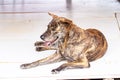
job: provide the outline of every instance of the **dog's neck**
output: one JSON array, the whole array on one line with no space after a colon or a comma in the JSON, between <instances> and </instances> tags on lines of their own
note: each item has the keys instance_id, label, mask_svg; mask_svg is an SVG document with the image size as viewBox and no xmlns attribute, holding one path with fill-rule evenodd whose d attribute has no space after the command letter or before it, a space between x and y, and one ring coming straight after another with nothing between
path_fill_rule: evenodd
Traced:
<instances>
[{"instance_id":1,"label":"dog's neck","mask_svg":"<svg viewBox=\"0 0 120 80\"><path fill-rule=\"evenodd\" d=\"M68 43L66 45L70 43L73 43L77 41L78 42L79 42L83 39L88 37L88 36L87 32L83 29L82 29L74 24L73 23L70 29L69 28L69 33L67 35L67 39L68 37L67 42L68 40L70 41L65 43Z\"/></svg>"}]
</instances>

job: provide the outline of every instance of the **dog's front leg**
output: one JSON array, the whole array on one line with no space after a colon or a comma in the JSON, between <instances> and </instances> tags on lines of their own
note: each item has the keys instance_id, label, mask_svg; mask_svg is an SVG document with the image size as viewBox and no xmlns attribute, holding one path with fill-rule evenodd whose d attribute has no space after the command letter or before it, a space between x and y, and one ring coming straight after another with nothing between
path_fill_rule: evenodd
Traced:
<instances>
[{"instance_id":1,"label":"dog's front leg","mask_svg":"<svg viewBox=\"0 0 120 80\"><path fill-rule=\"evenodd\" d=\"M36 47L36 51L40 51L51 50L56 50L56 48L48 47Z\"/></svg>"},{"instance_id":2,"label":"dog's front leg","mask_svg":"<svg viewBox=\"0 0 120 80\"><path fill-rule=\"evenodd\" d=\"M78 60L71 62L65 63L60 66L57 68L52 70L51 72L54 74L58 73L63 70L65 69L78 68L86 68L90 67L90 65L85 55L84 58L83 56L80 60L76 61Z\"/></svg>"},{"instance_id":3,"label":"dog's front leg","mask_svg":"<svg viewBox=\"0 0 120 80\"><path fill-rule=\"evenodd\" d=\"M63 59L60 54L56 52L56 53L50 56L45 58L31 63L23 64L20 66L22 69L26 69L35 67L39 65L42 65L51 63L58 62L62 60L63 60Z\"/></svg>"},{"instance_id":4,"label":"dog's front leg","mask_svg":"<svg viewBox=\"0 0 120 80\"><path fill-rule=\"evenodd\" d=\"M56 48L51 46L45 46L45 43L41 41L37 41L37 43L36 41L34 45L36 46L36 51L40 51L51 50L56 50Z\"/></svg>"},{"instance_id":5,"label":"dog's front leg","mask_svg":"<svg viewBox=\"0 0 120 80\"><path fill-rule=\"evenodd\" d=\"M44 46L44 42L40 41L36 41L34 45L37 46Z\"/></svg>"}]
</instances>

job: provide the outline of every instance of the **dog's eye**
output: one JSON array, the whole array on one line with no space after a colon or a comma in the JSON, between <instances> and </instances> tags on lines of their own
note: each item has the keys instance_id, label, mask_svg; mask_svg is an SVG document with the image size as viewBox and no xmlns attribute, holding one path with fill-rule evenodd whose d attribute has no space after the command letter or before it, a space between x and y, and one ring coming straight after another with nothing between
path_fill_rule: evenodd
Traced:
<instances>
[{"instance_id":1,"label":"dog's eye","mask_svg":"<svg viewBox=\"0 0 120 80\"><path fill-rule=\"evenodd\" d=\"M48 25L48 28L50 28L50 25Z\"/></svg>"},{"instance_id":2,"label":"dog's eye","mask_svg":"<svg viewBox=\"0 0 120 80\"><path fill-rule=\"evenodd\" d=\"M55 29L55 27L51 25L48 25L48 29L54 31Z\"/></svg>"}]
</instances>

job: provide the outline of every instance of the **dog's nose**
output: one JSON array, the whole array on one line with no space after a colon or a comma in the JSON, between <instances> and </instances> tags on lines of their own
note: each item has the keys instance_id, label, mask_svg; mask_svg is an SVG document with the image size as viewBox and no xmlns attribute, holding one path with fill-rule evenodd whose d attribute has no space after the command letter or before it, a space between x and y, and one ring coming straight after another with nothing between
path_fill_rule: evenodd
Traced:
<instances>
[{"instance_id":1,"label":"dog's nose","mask_svg":"<svg viewBox=\"0 0 120 80\"><path fill-rule=\"evenodd\" d=\"M40 37L43 41L45 37L44 36L44 35L41 35Z\"/></svg>"}]
</instances>

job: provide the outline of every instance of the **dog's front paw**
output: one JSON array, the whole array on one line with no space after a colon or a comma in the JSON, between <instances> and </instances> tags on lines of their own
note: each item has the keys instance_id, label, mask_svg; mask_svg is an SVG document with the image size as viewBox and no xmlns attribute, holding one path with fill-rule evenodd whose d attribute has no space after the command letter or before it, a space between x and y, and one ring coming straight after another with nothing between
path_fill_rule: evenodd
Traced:
<instances>
[{"instance_id":1,"label":"dog's front paw","mask_svg":"<svg viewBox=\"0 0 120 80\"><path fill-rule=\"evenodd\" d=\"M19 67L22 69L28 69L30 65L31 64L23 64Z\"/></svg>"},{"instance_id":2,"label":"dog's front paw","mask_svg":"<svg viewBox=\"0 0 120 80\"><path fill-rule=\"evenodd\" d=\"M50 72L52 72L52 74L58 74L60 71L56 69L54 69Z\"/></svg>"},{"instance_id":3,"label":"dog's front paw","mask_svg":"<svg viewBox=\"0 0 120 80\"><path fill-rule=\"evenodd\" d=\"M36 47L36 51L43 51L43 48L41 47Z\"/></svg>"},{"instance_id":4,"label":"dog's front paw","mask_svg":"<svg viewBox=\"0 0 120 80\"><path fill-rule=\"evenodd\" d=\"M38 41L33 44L36 46L41 46L45 43L44 42L40 42Z\"/></svg>"}]
</instances>

